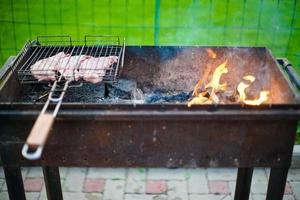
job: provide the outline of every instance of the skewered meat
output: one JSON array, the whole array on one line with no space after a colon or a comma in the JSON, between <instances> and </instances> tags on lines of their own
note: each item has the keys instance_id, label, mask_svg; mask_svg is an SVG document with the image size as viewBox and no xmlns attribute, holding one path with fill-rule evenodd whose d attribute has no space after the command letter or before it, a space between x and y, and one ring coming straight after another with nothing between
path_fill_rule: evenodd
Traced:
<instances>
[{"instance_id":1,"label":"skewered meat","mask_svg":"<svg viewBox=\"0 0 300 200\"><path fill-rule=\"evenodd\" d=\"M30 67L32 75L40 81L45 80L50 80L54 81L56 78L55 76L57 69L58 71L60 60L66 57L70 57L69 55L64 53L65 52L61 52L51 57L50 57L42 59L38 61L33 65Z\"/></svg>"},{"instance_id":2,"label":"skewered meat","mask_svg":"<svg viewBox=\"0 0 300 200\"><path fill-rule=\"evenodd\" d=\"M110 56L106 57L92 57L83 61L80 66L79 71L80 76L86 81L94 83L97 83L103 80L103 76L105 75L106 69L109 69L112 65L118 61L118 57L116 56Z\"/></svg>"},{"instance_id":3,"label":"skewered meat","mask_svg":"<svg viewBox=\"0 0 300 200\"><path fill-rule=\"evenodd\" d=\"M63 76L66 80L69 80L74 81L72 80L78 81L80 77L79 74L79 68L83 61L90 58L92 56L83 55L79 55L81 56L74 56L66 57L62 58L61 62L60 62L58 70Z\"/></svg>"}]
</instances>

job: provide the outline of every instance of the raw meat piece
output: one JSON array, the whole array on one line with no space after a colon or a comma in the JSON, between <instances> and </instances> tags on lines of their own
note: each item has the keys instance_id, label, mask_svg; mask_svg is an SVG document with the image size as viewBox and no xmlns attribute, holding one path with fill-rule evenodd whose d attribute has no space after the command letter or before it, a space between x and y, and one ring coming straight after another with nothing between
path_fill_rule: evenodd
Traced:
<instances>
[{"instance_id":1,"label":"raw meat piece","mask_svg":"<svg viewBox=\"0 0 300 200\"><path fill-rule=\"evenodd\" d=\"M103 80L103 76L105 75L106 69L108 69L110 68L112 64L116 63L118 61L118 57L116 56L110 56L106 57L90 57L90 58L83 61L80 66L79 71L80 77L81 77L86 81L94 83L97 83Z\"/></svg>"},{"instance_id":2,"label":"raw meat piece","mask_svg":"<svg viewBox=\"0 0 300 200\"><path fill-rule=\"evenodd\" d=\"M69 80L74 81L72 80L78 81L80 77L79 71L78 71L80 66L84 60L91 58L91 56L83 55L79 55L77 56L65 57L61 59L60 63L59 61L59 66L58 70L63 76L66 80Z\"/></svg>"},{"instance_id":3,"label":"raw meat piece","mask_svg":"<svg viewBox=\"0 0 300 200\"><path fill-rule=\"evenodd\" d=\"M59 67L59 63L62 58L69 57L69 55L64 53L65 52L62 52L50 57L42 59L38 61L33 65L30 68L32 75L39 81L45 80L49 80L53 81L56 79L55 74Z\"/></svg>"},{"instance_id":4,"label":"raw meat piece","mask_svg":"<svg viewBox=\"0 0 300 200\"><path fill-rule=\"evenodd\" d=\"M73 81L77 81L81 78L88 82L97 83L103 80L103 76L105 75L106 70L110 68L112 64L116 63L118 60L118 56L98 57L94 57L86 55L82 55L70 56L70 54L65 54L63 51L53 56L40 60L31 66L31 71L32 75L40 81L43 80L49 80L53 81L57 79L56 74L58 71L66 80Z\"/></svg>"}]
</instances>

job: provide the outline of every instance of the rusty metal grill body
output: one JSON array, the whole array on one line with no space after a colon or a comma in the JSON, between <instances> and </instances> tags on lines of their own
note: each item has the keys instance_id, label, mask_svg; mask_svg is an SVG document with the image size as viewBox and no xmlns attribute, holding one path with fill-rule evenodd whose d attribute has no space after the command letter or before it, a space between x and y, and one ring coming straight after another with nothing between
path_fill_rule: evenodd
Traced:
<instances>
[{"instance_id":1,"label":"rusty metal grill body","mask_svg":"<svg viewBox=\"0 0 300 200\"><path fill-rule=\"evenodd\" d=\"M248 70L260 69L260 63L265 63L269 67L261 72L269 75L265 86L272 92L279 92L270 98L274 102L256 107L240 105L200 105L189 108L184 104L150 104L134 105L79 103L74 102L63 104L52 130L51 136L44 150L43 159L35 161L28 161L21 156L20 151L34 120L42 107L40 103L26 103L18 101L18 97L22 88L13 72L8 71L0 92L0 144L1 156L7 179L9 191L18 191L19 199L23 198L23 187L13 187L13 184L22 185L20 166L43 166L49 199L62 199L61 193L58 166L128 167L185 167L189 168L200 167L239 167L235 196L235 200L248 199L250 190L253 167L271 167L271 171L267 195L267 199L277 200L282 199L288 170L290 165L297 123L300 116L300 107L294 83L289 80L289 71L286 65L280 67L265 48L251 48L250 53L258 58L253 57L252 63L257 64ZM205 47L133 47L126 47L126 54L122 78L135 78L143 89L156 88L161 82L157 84L153 81L170 65L184 67L200 65L194 59L200 58ZM177 62L172 61L187 52L197 54L194 58L188 58L184 57ZM236 51L240 48L226 48L222 47L213 49L220 53L228 51Z\"/></svg>"}]
</instances>

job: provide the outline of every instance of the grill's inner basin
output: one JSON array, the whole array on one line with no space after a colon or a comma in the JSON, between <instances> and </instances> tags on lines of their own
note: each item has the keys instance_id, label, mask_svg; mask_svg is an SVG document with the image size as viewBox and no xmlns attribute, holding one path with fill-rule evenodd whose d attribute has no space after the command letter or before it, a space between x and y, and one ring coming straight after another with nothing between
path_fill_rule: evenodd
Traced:
<instances>
[{"instance_id":1,"label":"grill's inner basin","mask_svg":"<svg viewBox=\"0 0 300 200\"><path fill-rule=\"evenodd\" d=\"M286 78L277 65L274 59L266 48L254 47L186 47L165 46L163 47L154 46L130 46L126 48L124 67L119 82L114 84L109 83L106 87L103 83L96 84L88 83L83 83L82 87L69 87L64 98L63 102L98 103L114 103L118 104L129 103L180 103L192 105L197 104L220 104L253 103L253 105L264 104L289 104L296 103L296 98ZM44 102L50 89L46 84L19 84L16 77L12 75L6 85L2 88L1 97L1 101L25 102ZM260 99L264 96L264 100Z\"/></svg>"}]
</instances>

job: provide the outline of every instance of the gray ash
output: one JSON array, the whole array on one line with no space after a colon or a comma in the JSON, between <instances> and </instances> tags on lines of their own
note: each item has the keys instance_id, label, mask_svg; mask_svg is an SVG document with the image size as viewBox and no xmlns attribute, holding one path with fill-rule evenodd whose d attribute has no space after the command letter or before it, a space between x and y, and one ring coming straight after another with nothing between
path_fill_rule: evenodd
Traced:
<instances>
[{"instance_id":1,"label":"gray ash","mask_svg":"<svg viewBox=\"0 0 300 200\"><path fill-rule=\"evenodd\" d=\"M182 103L187 101L192 96L192 92L180 92L172 91L174 92L160 90L156 90L151 93L147 94L145 94L145 102L148 103L160 103L164 102L177 103Z\"/></svg>"},{"instance_id":2,"label":"gray ash","mask_svg":"<svg viewBox=\"0 0 300 200\"><path fill-rule=\"evenodd\" d=\"M63 100L63 102L85 102L90 103L99 102L103 100L104 100L104 84L100 84L82 83L84 84L80 87L72 87L72 86L68 88ZM37 84L35 85L29 85L25 87L21 96L21 101L28 102L46 102L50 89L51 91L51 86L49 85Z\"/></svg>"},{"instance_id":3,"label":"gray ash","mask_svg":"<svg viewBox=\"0 0 300 200\"><path fill-rule=\"evenodd\" d=\"M84 84L80 87L72 87L68 88L68 89L65 96L63 100L65 102L82 102L91 103L100 102L104 100L105 100L105 95L104 97L105 89L104 84L98 83L99 84L86 83L82 83Z\"/></svg>"}]
</instances>

